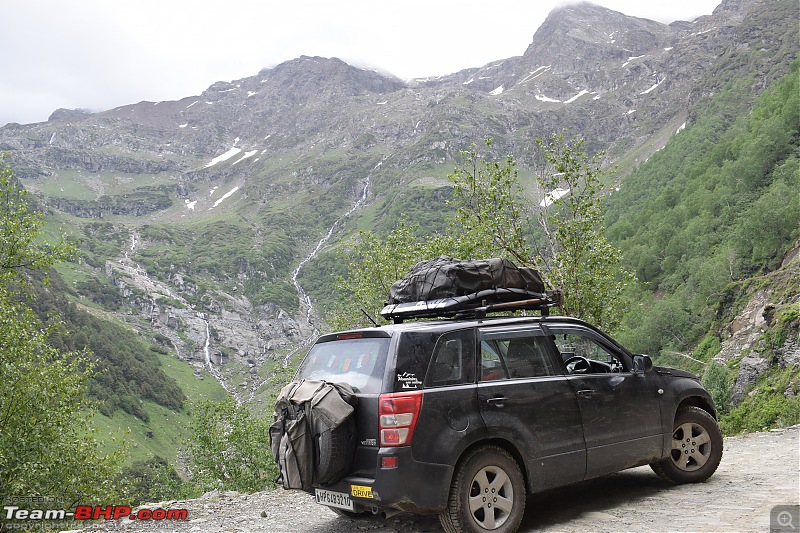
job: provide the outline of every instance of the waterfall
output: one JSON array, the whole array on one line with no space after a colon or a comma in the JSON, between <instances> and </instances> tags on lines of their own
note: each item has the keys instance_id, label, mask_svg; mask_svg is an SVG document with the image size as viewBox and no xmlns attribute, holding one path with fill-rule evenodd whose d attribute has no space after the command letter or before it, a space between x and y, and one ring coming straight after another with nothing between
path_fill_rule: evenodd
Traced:
<instances>
[{"instance_id":1,"label":"waterfall","mask_svg":"<svg viewBox=\"0 0 800 533\"><path fill-rule=\"evenodd\" d=\"M303 259L299 263L292 273L291 279L301 301L301 305L305 307L305 319L307 324L312 327L312 334L293 350L292 350L284 357L283 366L286 367L292 356L300 350L312 343L314 339L319 333L318 329L312 324L313 303L310 297L300 284L298 280L298 276L302 268L311 260L318 255L339 226L341 222L350 217L365 203L368 198L371 181L371 173L364 179L361 193L352 206L345 214L333 223L326 233L317 243L314 249ZM373 171L377 169L383 164L383 159L373 167Z\"/></svg>"},{"instance_id":2,"label":"waterfall","mask_svg":"<svg viewBox=\"0 0 800 533\"><path fill-rule=\"evenodd\" d=\"M210 328L208 320L206 320L204 316L201 312L199 317L204 321L206 330L206 337L204 347L204 362L205 366L210 373L214 369L211 362L209 345L210 347Z\"/></svg>"},{"instance_id":3,"label":"waterfall","mask_svg":"<svg viewBox=\"0 0 800 533\"><path fill-rule=\"evenodd\" d=\"M334 222L327 232L318 242L315 247L298 265L292 273L291 278L293 284L299 296L302 303L306 309L306 322L311 326L311 319L313 311L313 303L310 297L299 283L297 278L301 269L320 252L343 220L348 218L367 200L371 181L369 175L364 181L364 183L361 194L352 207L340 218ZM375 168L379 167L382 163L378 163Z\"/></svg>"}]
</instances>

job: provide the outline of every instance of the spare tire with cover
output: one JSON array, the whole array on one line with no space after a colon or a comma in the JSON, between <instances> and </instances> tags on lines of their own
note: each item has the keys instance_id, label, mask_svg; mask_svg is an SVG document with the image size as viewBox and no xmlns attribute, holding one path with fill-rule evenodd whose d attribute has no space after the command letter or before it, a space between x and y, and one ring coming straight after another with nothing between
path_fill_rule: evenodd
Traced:
<instances>
[{"instance_id":1,"label":"spare tire with cover","mask_svg":"<svg viewBox=\"0 0 800 533\"><path fill-rule=\"evenodd\" d=\"M285 489L312 490L314 484L330 484L344 476L351 466L356 447L354 421L352 415L357 399L353 390L348 384L313 380L288 383L280 392L275 404L274 421L270 429L270 441L272 454L280 473L279 481Z\"/></svg>"}]
</instances>

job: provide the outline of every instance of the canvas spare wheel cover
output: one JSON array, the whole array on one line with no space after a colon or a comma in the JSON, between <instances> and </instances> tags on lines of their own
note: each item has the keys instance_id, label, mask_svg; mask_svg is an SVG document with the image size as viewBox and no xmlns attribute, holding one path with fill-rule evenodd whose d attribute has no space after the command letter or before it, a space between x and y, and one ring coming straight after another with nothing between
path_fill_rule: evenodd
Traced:
<instances>
[{"instance_id":1,"label":"canvas spare wheel cover","mask_svg":"<svg viewBox=\"0 0 800 533\"><path fill-rule=\"evenodd\" d=\"M276 401L273 424L270 429L271 451L280 471L280 482L284 488L310 490L314 484L332 483L345 475L350 468L355 451L355 431L352 413L357 400L352 388L348 384L311 380L290 383L281 390Z\"/></svg>"}]
</instances>

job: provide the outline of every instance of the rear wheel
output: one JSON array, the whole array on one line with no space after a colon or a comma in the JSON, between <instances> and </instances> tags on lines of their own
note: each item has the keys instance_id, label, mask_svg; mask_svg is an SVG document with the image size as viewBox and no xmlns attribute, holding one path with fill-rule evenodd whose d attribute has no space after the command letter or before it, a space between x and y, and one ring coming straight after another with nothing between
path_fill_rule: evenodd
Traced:
<instances>
[{"instance_id":1,"label":"rear wheel","mask_svg":"<svg viewBox=\"0 0 800 533\"><path fill-rule=\"evenodd\" d=\"M716 421L709 413L698 407L691 406L678 410L675 417L670 456L656 463L650 465L656 474L665 479L674 483L693 483L705 481L715 472L721 460L723 451L723 441L721 432Z\"/></svg>"},{"instance_id":2,"label":"rear wheel","mask_svg":"<svg viewBox=\"0 0 800 533\"><path fill-rule=\"evenodd\" d=\"M519 465L509 453L497 446L484 446L471 451L460 463L457 467L450 491L447 507L440 515L440 522L444 530L451 533L469 532L482 533L489 531L500 533L508 533L516 531L523 517L526 500L525 484Z\"/></svg>"}]
</instances>

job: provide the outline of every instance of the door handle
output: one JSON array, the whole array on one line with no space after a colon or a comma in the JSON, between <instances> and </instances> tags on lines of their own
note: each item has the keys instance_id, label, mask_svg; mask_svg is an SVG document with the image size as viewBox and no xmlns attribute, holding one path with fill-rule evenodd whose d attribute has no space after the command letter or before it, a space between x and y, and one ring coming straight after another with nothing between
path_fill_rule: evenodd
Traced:
<instances>
[{"instance_id":1,"label":"door handle","mask_svg":"<svg viewBox=\"0 0 800 533\"><path fill-rule=\"evenodd\" d=\"M493 397L488 399L487 398L486 403L490 405L495 405L499 407L502 407L504 402L508 400L508 398L506 397Z\"/></svg>"},{"instance_id":2,"label":"door handle","mask_svg":"<svg viewBox=\"0 0 800 533\"><path fill-rule=\"evenodd\" d=\"M578 390L577 393L578 395L583 396L587 396L587 397L594 393L595 391L591 389L585 389L581 390Z\"/></svg>"}]
</instances>

